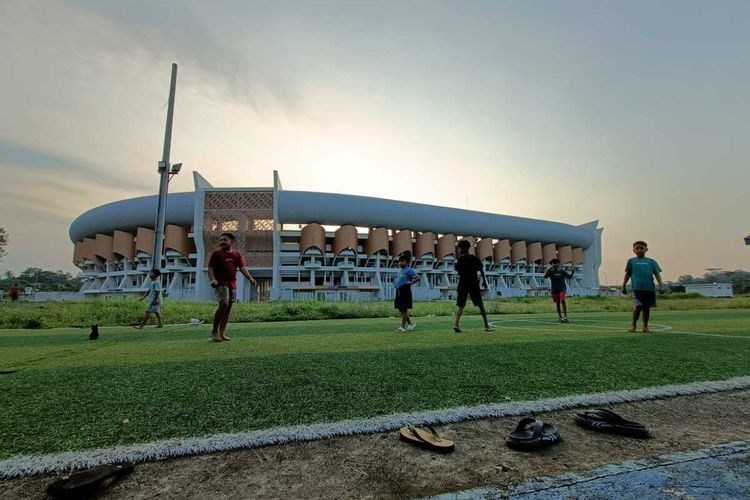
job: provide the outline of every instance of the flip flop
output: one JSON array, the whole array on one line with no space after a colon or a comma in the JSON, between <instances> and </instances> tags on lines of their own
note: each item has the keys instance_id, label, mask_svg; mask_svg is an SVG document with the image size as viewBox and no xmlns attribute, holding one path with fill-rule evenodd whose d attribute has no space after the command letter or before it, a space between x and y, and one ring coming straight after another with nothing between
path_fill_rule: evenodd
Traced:
<instances>
[{"instance_id":1,"label":"flip flop","mask_svg":"<svg viewBox=\"0 0 750 500\"><path fill-rule=\"evenodd\" d=\"M509 447L520 450L534 450L549 446L560 441L561 437L556 428L550 424L545 423L541 420L527 417L521 420L518 424L515 430L508 434L506 438L506 443Z\"/></svg>"},{"instance_id":2,"label":"flip flop","mask_svg":"<svg viewBox=\"0 0 750 500\"><path fill-rule=\"evenodd\" d=\"M647 428L640 423L626 420L611 410L600 408L589 410L580 413L576 413L575 418L576 423L581 426L595 431L616 434L639 438L649 438L649 432Z\"/></svg>"},{"instance_id":3,"label":"flip flop","mask_svg":"<svg viewBox=\"0 0 750 500\"><path fill-rule=\"evenodd\" d=\"M427 425L423 427L409 426L400 428L400 438L412 444L444 453L453 451L455 447L454 442L440 437L432 426Z\"/></svg>"},{"instance_id":4,"label":"flip flop","mask_svg":"<svg viewBox=\"0 0 750 500\"><path fill-rule=\"evenodd\" d=\"M117 464L101 466L95 468L74 473L67 477L55 481L48 486L47 491L48 495L53 498L87 498L101 489L109 479L113 479L113 482L126 475L132 472L134 468L134 464L129 463L125 464Z\"/></svg>"}]
</instances>

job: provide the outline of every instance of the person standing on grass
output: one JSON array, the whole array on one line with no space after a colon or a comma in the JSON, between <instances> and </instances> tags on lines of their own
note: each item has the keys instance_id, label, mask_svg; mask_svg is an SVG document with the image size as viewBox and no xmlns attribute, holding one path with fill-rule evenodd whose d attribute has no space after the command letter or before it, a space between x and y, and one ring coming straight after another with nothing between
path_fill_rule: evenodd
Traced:
<instances>
[{"instance_id":1,"label":"person standing on grass","mask_svg":"<svg viewBox=\"0 0 750 500\"><path fill-rule=\"evenodd\" d=\"M225 331L233 303L236 299L237 271L239 270L254 287L257 282L248 271L241 253L233 248L235 238L234 234L226 232L220 235L219 242L220 247L212 252L208 261L208 272L211 285L215 290L219 305L214 316L211 338L216 342L227 341L231 338L225 335Z\"/></svg>"},{"instance_id":2,"label":"person standing on grass","mask_svg":"<svg viewBox=\"0 0 750 500\"><path fill-rule=\"evenodd\" d=\"M20 288L18 284L19 283L14 283L9 289L10 298L12 302L14 302L18 301L20 294Z\"/></svg>"},{"instance_id":3,"label":"person standing on grass","mask_svg":"<svg viewBox=\"0 0 750 500\"><path fill-rule=\"evenodd\" d=\"M560 267L560 263L559 259L555 258L549 261L551 267L547 269L543 279L550 279L551 287L551 295L556 307L560 322L568 322L566 299L566 279L572 279L575 268L569 273Z\"/></svg>"},{"instance_id":4,"label":"person standing on grass","mask_svg":"<svg viewBox=\"0 0 750 500\"><path fill-rule=\"evenodd\" d=\"M622 294L627 294L627 283L632 277L632 288L634 307L629 332L636 332L638 318L643 312L643 333L650 333L648 326L651 308L656 306L656 289L654 283L654 277L658 283L660 294L664 293L663 283L660 274L662 270L656 261L645 256L648 250L647 243L639 240L633 243L633 251L636 256L627 261L622 289Z\"/></svg>"},{"instance_id":5,"label":"person standing on grass","mask_svg":"<svg viewBox=\"0 0 750 500\"><path fill-rule=\"evenodd\" d=\"M146 312L140 324L134 327L137 329L143 329L152 314L156 316L158 323L157 328L163 328L163 317L160 309L162 301L161 272L159 269L152 269L149 275L150 281L148 290L139 300L141 301L148 296L148 303Z\"/></svg>"},{"instance_id":6,"label":"person standing on grass","mask_svg":"<svg viewBox=\"0 0 750 500\"><path fill-rule=\"evenodd\" d=\"M478 307L482 316L484 323L484 329L488 332L492 331L488 322L486 311L483 302L480 284L477 277L477 273L481 273L482 283L486 289L489 289L483 265L480 259L473 255L469 254L470 242L466 240L462 240L458 243L459 257L454 265L454 267L459 276L457 291L457 306L453 329L455 333L460 333L460 319L467 302L467 298L470 297L474 306Z\"/></svg>"},{"instance_id":7,"label":"person standing on grass","mask_svg":"<svg viewBox=\"0 0 750 500\"><path fill-rule=\"evenodd\" d=\"M411 331L415 329L417 325L412 322L408 311L413 305L411 286L419 282L420 278L418 273L409 266L412 255L405 251L399 258L398 263L400 270L396 279L393 284L396 289L394 303L394 308L398 310L401 314L401 322L400 326L397 330L401 332Z\"/></svg>"}]
</instances>

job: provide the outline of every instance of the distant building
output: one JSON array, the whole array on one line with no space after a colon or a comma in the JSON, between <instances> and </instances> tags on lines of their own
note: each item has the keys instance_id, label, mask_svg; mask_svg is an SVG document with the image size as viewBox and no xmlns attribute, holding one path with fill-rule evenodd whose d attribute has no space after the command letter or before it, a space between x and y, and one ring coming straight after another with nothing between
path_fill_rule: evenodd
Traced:
<instances>
[{"instance_id":1,"label":"distant building","mask_svg":"<svg viewBox=\"0 0 750 500\"><path fill-rule=\"evenodd\" d=\"M715 283L711 284L686 284L685 289L686 293L695 293L709 297L733 297L733 289L731 284L725 283Z\"/></svg>"},{"instance_id":2,"label":"distant building","mask_svg":"<svg viewBox=\"0 0 750 500\"><path fill-rule=\"evenodd\" d=\"M238 281L238 300L391 300L394 293L393 282L398 273L398 255L410 251L413 266L423 278L412 290L415 300L450 299L456 296L457 276L453 269L459 239L471 241L471 252L483 261L493 297L546 295L550 285L543 280L544 265L556 256L565 268L577 270L567 289L572 296L598 294L598 270L602 260L601 229L596 221L578 226L555 222L354 195L283 190L276 172L273 187L215 188L195 172L195 191L168 195L162 277L167 297L191 300L212 300L213 294L205 267L222 231L235 233L237 247L258 282L258 288L250 287L243 278ZM82 295L139 294L148 287L148 272L152 265L156 195L113 202L82 213L70 226L70 238L74 244L73 261L82 271Z\"/></svg>"}]
</instances>

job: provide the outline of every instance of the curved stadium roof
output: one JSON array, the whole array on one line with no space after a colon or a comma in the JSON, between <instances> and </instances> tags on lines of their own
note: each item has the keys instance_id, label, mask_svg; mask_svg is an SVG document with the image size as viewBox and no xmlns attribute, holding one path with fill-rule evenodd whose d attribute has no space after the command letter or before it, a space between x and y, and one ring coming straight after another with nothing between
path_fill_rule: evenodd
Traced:
<instances>
[{"instance_id":1,"label":"curved stadium roof","mask_svg":"<svg viewBox=\"0 0 750 500\"><path fill-rule=\"evenodd\" d=\"M281 222L304 224L312 222L328 225L350 224L362 227L383 227L486 237L499 237L517 240L551 242L588 248L593 242L592 230L563 223L392 200L352 195L281 190L279 194L279 217ZM87 211L74 220L69 229L70 239L74 242L97 233L110 233L115 230L133 231L139 227L153 227L156 212L157 196L153 195L119 201L103 205ZM167 223L186 226L193 225L194 192L169 194L167 206Z\"/></svg>"}]
</instances>

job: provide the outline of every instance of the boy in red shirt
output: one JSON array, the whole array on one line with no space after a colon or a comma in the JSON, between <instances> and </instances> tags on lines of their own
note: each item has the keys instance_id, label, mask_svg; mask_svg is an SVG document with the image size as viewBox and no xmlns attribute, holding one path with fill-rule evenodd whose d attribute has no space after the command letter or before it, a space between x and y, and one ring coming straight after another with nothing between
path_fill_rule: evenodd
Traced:
<instances>
[{"instance_id":1,"label":"boy in red shirt","mask_svg":"<svg viewBox=\"0 0 750 500\"><path fill-rule=\"evenodd\" d=\"M252 285L256 285L256 281L248 271L241 253L233 248L235 238L232 233L221 233L219 240L220 248L213 251L209 258L208 265L208 272L212 287L216 290L216 294L219 304L214 317L212 335L212 339L217 342L231 340L224 334L233 302L236 300L236 275L238 270L249 280Z\"/></svg>"}]
</instances>

